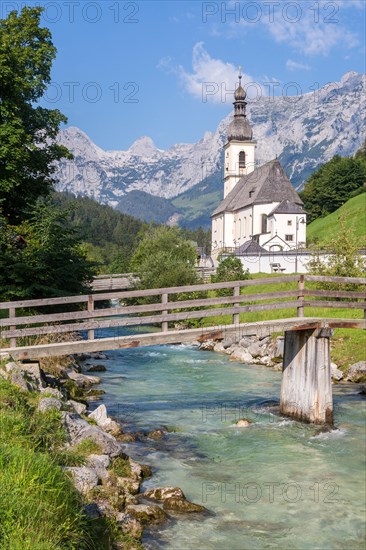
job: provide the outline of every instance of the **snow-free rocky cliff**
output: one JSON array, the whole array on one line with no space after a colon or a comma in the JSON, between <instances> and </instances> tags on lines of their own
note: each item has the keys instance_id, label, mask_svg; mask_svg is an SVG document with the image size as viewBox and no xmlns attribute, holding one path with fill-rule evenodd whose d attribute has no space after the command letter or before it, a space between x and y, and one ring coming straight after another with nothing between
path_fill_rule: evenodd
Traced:
<instances>
[{"instance_id":1,"label":"snow-free rocky cliff","mask_svg":"<svg viewBox=\"0 0 366 550\"><path fill-rule=\"evenodd\" d=\"M191 200L199 192L201 209L196 216L202 221L208 220L214 203L219 201L222 195L222 148L226 140L226 129L231 119L231 114L223 119L214 133L207 132L199 142L192 144L177 144L167 150L158 149L150 137L141 137L126 151L105 151L93 143L87 135L78 128L70 127L60 132L59 140L71 150L75 159L60 164L58 190L92 197L101 202L136 215L142 203L150 201L149 215L145 216L141 207L141 215L163 221L185 219L184 205L186 191ZM352 72L345 74L340 82L329 84L318 91L295 97L263 97L256 101L248 104L248 114L257 144L256 154L258 166L277 156L295 187L301 187L306 179L320 164L338 154L345 156L354 154L364 141L365 133L366 76ZM191 205L190 221L194 221L195 215ZM204 195L211 195L205 206ZM161 198L152 200L146 193ZM154 204L159 214L154 216Z\"/></svg>"}]
</instances>

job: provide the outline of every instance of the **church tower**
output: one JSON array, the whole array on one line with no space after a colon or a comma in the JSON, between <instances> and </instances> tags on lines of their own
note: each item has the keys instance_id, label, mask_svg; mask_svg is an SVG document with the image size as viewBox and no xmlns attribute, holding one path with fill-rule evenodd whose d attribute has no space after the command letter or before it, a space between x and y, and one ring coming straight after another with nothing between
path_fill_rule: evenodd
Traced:
<instances>
[{"instance_id":1,"label":"church tower","mask_svg":"<svg viewBox=\"0 0 366 550\"><path fill-rule=\"evenodd\" d=\"M234 95L234 117L227 130L227 135L228 141L224 147L224 198L228 195L242 176L251 173L255 167L255 149L256 141L253 140L253 134L252 129L246 116L246 93L241 84L242 75L239 73L239 84Z\"/></svg>"}]
</instances>

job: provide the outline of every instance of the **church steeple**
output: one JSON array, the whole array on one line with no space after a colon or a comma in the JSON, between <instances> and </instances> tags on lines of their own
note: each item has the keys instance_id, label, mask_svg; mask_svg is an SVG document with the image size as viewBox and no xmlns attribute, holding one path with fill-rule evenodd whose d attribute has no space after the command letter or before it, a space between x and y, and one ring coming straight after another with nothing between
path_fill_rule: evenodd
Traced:
<instances>
[{"instance_id":1,"label":"church steeple","mask_svg":"<svg viewBox=\"0 0 366 550\"><path fill-rule=\"evenodd\" d=\"M253 136L252 129L246 117L246 93L241 83L242 77L241 71L240 69L239 78L239 83L234 94L234 116L233 120L230 124L227 131L228 141L234 140L239 141L251 141Z\"/></svg>"},{"instance_id":2,"label":"church steeple","mask_svg":"<svg viewBox=\"0 0 366 550\"><path fill-rule=\"evenodd\" d=\"M224 198L231 191L242 176L248 174L254 170L255 164L255 143L251 126L246 116L246 93L242 85L242 75L240 68L239 78L239 82L234 94L234 116L227 129L227 137L228 141L224 148L225 154L224 183Z\"/></svg>"}]
</instances>

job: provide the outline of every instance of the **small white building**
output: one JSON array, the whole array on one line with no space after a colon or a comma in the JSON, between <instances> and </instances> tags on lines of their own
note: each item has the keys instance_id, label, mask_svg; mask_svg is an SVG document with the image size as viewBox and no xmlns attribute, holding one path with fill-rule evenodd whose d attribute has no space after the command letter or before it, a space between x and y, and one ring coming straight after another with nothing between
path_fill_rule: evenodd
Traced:
<instances>
[{"instance_id":1,"label":"small white building","mask_svg":"<svg viewBox=\"0 0 366 550\"><path fill-rule=\"evenodd\" d=\"M227 136L228 140L224 147L224 198L212 215L212 259L216 265L218 255L233 252L240 256L254 242L260 250L269 252L297 250L306 246L306 215L301 199L292 185L278 160L272 160L259 167L255 167L255 145L252 129L246 116L246 94L241 84L241 75L239 75L239 85L235 92L234 117L228 127Z\"/></svg>"}]
</instances>

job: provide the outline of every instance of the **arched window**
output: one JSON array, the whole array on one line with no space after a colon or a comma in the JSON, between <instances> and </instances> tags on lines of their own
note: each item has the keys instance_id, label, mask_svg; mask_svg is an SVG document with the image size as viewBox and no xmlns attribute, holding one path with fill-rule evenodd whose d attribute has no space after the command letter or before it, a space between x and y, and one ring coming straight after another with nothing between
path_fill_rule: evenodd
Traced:
<instances>
[{"instance_id":1,"label":"arched window","mask_svg":"<svg viewBox=\"0 0 366 550\"><path fill-rule=\"evenodd\" d=\"M245 152L244 151L240 151L239 154L239 173L240 173L244 172L246 164Z\"/></svg>"}]
</instances>

